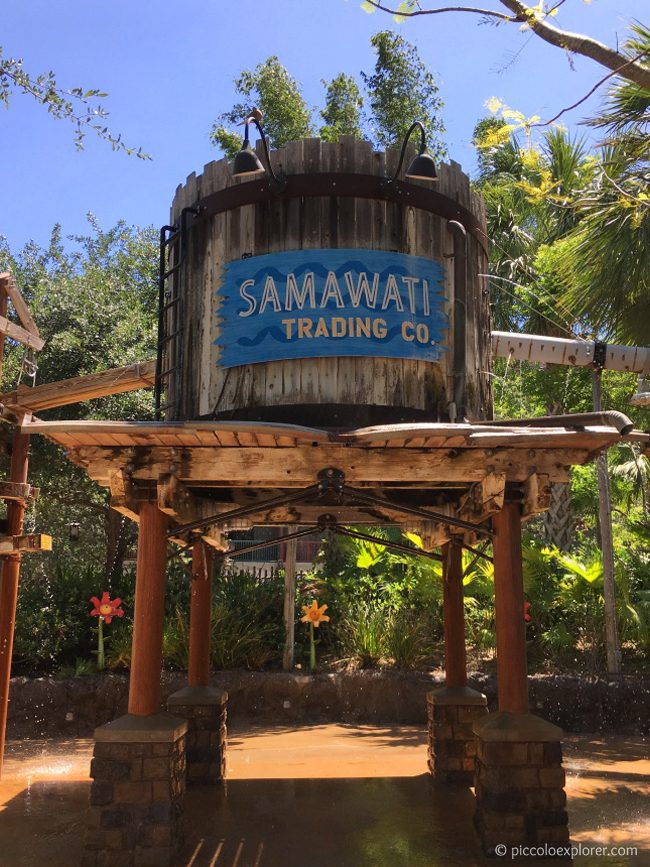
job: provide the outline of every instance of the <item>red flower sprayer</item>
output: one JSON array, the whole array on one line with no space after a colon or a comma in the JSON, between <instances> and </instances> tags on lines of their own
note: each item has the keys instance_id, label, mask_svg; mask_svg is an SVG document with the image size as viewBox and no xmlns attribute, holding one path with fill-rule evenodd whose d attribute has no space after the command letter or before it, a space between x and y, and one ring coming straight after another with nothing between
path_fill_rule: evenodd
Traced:
<instances>
[{"instance_id":1,"label":"red flower sprayer","mask_svg":"<svg viewBox=\"0 0 650 867\"><path fill-rule=\"evenodd\" d=\"M113 600L110 599L110 594L104 590L100 601L96 596L91 597L90 602L94 606L89 615L98 617L98 639L97 662L97 670L102 671L105 667L104 639L103 630L103 623L110 624L114 617L120 617L124 616L124 611L119 607L122 601L119 597Z\"/></svg>"}]
</instances>

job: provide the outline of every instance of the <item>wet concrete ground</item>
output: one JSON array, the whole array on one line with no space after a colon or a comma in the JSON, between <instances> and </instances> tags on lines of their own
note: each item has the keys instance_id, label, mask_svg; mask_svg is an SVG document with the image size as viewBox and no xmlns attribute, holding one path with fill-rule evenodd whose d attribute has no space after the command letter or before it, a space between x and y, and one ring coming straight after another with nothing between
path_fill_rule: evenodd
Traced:
<instances>
[{"instance_id":1,"label":"wet concrete ground","mask_svg":"<svg viewBox=\"0 0 650 867\"><path fill-rule=\"evenodd\" d=\"M187 801L187 843L175 867L448 867L496 864L500 859L483 859L472 825L473 797L470 790L433 785L426 771L426 733L421 727L321 725L293 729L271 728L229 732L228 780L222 788L189 790ZM88 771L92 748L91 740L10 742L0 792L0 867L77 867L82 849L89 784ZM564 742L572 842L596 846L637 846L636 857L579 857L573 862L580 867L642 867L650 864L650 763L646 739L568 736ZM537 867L551 862L534 858Z\"/></svg>"}]
</instances>

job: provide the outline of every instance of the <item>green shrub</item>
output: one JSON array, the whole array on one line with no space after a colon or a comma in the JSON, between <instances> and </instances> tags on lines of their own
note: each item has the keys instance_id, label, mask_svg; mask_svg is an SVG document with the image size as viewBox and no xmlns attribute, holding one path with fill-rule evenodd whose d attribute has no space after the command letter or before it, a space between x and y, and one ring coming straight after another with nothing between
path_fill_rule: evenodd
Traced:
<instances>
[{"instance_id":1,"label":"green shrub","mask_svg":"<svg viewBox=\"0 0 650 867\"><path fill-rule=\"evenodd\" d=\"M246 612L239 612L219 602L212 610L211 663L215 669L231 669L235 668L260 669L277 655L275 628L268 624L260 624L259 620Z\"/></svg>"},{"instance_id":2,"label":"green shrub","mask_svg":"<svg viewBox=\"0 0 650 867\"><path fill-rule=\"evenodd\" d=\"M361 602L341 620L339 634L343 650L348 658L356 660L362 667L375 665L386 656L389 621L389 609L373 606L368 603Z\"/></svg>"},{"instance_id":3,"label":"green shrub","mask_svg":"<svg viewBox=\"0 0 650 867\"><path fill-rule=\"evenodd\" d=\"M113 670L117 670L130 669L131 661L132 635L133 629L132 624L123 623L111 632L110 641L107 645L107 650L106 657L107 667Z\"/></svg>"},{"instance_id":4,"label":"green shrub","mask_svg":"<svg viewBox=\"0 0 650 867\"><path fill-rule=\"evenodd\" d=\"M189 662L189 624L188 617L177 607L173 617L166 620L163 629L163 647L162 652L164 661L173 667L182 670L187 670Z\"/></svg>"},{"instance_id":5,"label":"green shrub","mask_svg":"<svg viewBox=\"0 0 650 867\"><path fill-rule=\"evenodd\" d=\"M420 609L412 610L404 608L391 612L388 618L385 640L386 654L398 668L414 668L430 657L433 651L433 643L427 618L423 617L423 613Z\"/></svg>"}]
</instances>

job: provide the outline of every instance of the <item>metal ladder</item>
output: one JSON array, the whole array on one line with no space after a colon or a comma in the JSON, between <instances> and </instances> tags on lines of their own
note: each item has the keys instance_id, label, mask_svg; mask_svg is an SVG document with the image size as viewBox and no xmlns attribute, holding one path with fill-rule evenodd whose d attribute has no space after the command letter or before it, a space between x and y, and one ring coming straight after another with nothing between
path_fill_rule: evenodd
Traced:
<instances>
[{"instance_id":1,"label":"metal ladder","mask_svg":"<svg viewBox=\"0 0 650 867\"><path fill-rule=\"evenodd\" d=\"M156 421L164 420L170 410L173 420L178 418L181 389L181 379L183 363L183 325L180 271L184 263L187 244L188 218L196 216L199 212L196 207L186 207L181 212L178 225L165 225L160 229L158 292L158 330L157 353L154 395Z\"/></svg>"}]
</instances>

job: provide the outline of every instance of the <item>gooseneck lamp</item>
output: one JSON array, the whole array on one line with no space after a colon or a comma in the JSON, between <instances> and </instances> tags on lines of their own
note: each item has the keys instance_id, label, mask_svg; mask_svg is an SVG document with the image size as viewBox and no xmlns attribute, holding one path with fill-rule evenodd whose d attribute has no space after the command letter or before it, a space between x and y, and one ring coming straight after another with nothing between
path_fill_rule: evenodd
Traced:
<instances>
[{"instance_id":1,"label":"gooseneck lamp","mask_svg":"<svg viewBox=\"0 0 650 867\"><path fill-rule=\"evenodd\" d=\"M387 182L392 185L397 179L400 173L403 163L407 146L410 138L412 134L416 129L420 129L420 146L418 155L413 159L405 173L406 178L431 181L437 180L438 176L433 158L426 151L426 133L423 124L419 121L415 121L408 130L403 141L399 162L393 177Z\"/></svg>"},{"instance_id":2,"label":"gooseneck lamp","mask_svg":"<svg viewBox=\"0 0 650 867\"><path fill-rule=\"evenodd\" d=\"M245 129L244 138L241 149L235 157L233 165L233 176L237 177L262 173L267 171L279 190L283 189L286 185L286 179L275 174L271 164L269 151L265 134L259 122L253 115L249 115L244 121ZM252 122L255 125L261 137L268 169L265 168L255 152L251 148L249 136L249 126Z\"/></svg>"}]
</instances>

